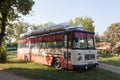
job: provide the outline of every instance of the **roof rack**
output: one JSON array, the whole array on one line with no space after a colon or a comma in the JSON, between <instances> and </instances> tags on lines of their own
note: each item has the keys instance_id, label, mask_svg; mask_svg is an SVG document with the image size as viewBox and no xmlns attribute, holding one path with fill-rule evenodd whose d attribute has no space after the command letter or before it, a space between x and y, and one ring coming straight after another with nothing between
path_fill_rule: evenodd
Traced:
<instances>
[{"instance_id":1,"label":"roof rack","mask_svg":"<svg viewBox=\"0 0 120 80\"><path fill-rule=\"evenodd\" d=\"M44 34L54 32L60 31L64 31L75 30L75 29L79 30L83 30L83 29L81 25L73 26L69 26L69 24L67 23L63 23L59 24L51 26L37 30L31 31L33 32L25 33L22 34L21 33L20 38L26 38L32 36Z\"/></svg>"}]
</instances>

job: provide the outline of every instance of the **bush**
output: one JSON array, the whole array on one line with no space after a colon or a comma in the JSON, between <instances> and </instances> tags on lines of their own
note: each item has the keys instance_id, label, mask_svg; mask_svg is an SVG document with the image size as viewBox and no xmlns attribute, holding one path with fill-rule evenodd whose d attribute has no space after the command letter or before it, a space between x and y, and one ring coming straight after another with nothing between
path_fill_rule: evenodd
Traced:
<instances>
[{"instance_id":1,"label":"bush","mask_svg":"<svg viewBox=\"0 0 120 80\"><path fill-rule=\"evenodd\" d=\"M103 53L98 52L100 58L101 57L105 57L103 58L111 57L114 55L112 54L107 52Z\"/></svg>"},{"instance_id":2,"label":"bush","mask_svg":"<svg viewBox=\"0 0 120 80\"><path fill-rule=\"evenodd\" d=\"M7 50L5 44L3 44L0 48L0 62L2 63L7 61Z\"/></svg>"}]
</instances>

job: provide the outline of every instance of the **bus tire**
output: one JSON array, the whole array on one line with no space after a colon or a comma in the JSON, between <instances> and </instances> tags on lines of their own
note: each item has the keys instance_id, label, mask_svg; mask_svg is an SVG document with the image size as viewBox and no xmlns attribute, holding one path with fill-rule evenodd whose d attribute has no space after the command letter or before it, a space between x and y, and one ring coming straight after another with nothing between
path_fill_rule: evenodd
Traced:
<instances>
[{"instance_id":1,"label":"bus tire","mask_svg":"<svg viewBox=\"0 0 120 80\"><path fill-rule=\"evenodd\" d=\"M52 62L52 66L57 69L61 68L61 64L59 60L60 59L54 58Z\"/></svg>"},{"instance_id":2,"label":"bus tire","mask_svg":"<svg viewBox=\"0 0 120 80\"><path fill-rule=\"evenodd\" d=\"M28 57L26 56L25 55L24 59L27 63L28 61Z\"/></svg>"}]
</instances>

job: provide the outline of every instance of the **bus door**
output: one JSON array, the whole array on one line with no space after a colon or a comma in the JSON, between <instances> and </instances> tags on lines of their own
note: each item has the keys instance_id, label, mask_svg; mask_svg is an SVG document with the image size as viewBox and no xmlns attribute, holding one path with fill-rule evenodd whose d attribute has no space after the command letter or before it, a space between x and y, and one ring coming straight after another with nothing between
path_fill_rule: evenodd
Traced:
<instances>
[{"instance_id":1,"label":"bus door","mask_svg":"<svg viewBox=\"0 0 120 80\"><path fill-rule=\"evenodd\" d=\"M71 58L71 39L70 41L67 35L65 35L64 38L64 49L65 47L63 57L64 57L63 68L70 69L72 69Z\"/></svg>"}]
</instances>

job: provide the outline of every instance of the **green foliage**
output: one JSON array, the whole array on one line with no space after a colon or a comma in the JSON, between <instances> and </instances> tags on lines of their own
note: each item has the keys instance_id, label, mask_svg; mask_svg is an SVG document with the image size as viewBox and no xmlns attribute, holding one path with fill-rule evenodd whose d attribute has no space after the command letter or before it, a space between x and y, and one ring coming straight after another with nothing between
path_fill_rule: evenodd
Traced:
<instances>
[{"instance_id":1,"label":"green foliage","mask_svg":"<svg viewBox=\"0 0 120 80\"><path fill-rule=\"evenodd\" d=\"M101 57L106 58L113 57L113 54L109 52L103 52L105 53L98 52L100 58Z\"/></svg>"},{"instance_id":2,"label":"green foliage","mask_svg":"<svg viewBox=\"0 0 120 80\"><path fill-rule=\"evenodd\" d=\"M6 62L7 60L7 50L5 44L3 44L0 48L0 62Z\"/></svg>"},{"instance_id":3,"label":"green foliage","mask_svg":"<svg viewBox=\"0 0 120 80\"><path fill-rule=\"evenodd\" d=\"M112 56L108 55L107 57L100 57L99 60L100 62L112 65L117 66L119 66L120 68L120 55L115 56L111 55Z\"/></svg>"},{"instance_id":4,"label":"green foliage","mask_svg":"<svg viewBox=\"0 0 120 80\"><path fill-rule=\"evenodd\" d=\"M31 25L28 23L20 21L21 22L19 22L14 25L14 33L12 34L16 40L16 41L20 39L20 34L25 33L27 32ZM13 30L12 29L12 31L13 31Z\"/></svg>"},{"instance_id":5,"label":"green foliage","mask_svg":"<svg viewBox=\"0 0 120 80\"><path fill-rule=\"evenodd\" d=\"M91 32L94 32L94 26L93 25L94 21L89 17L77 17L73 20L70 20L69 23L71 26L77 25L81 24L83 26L84 30Z\"/></svg>"},{"instance_id":6,"label":"green foliage","mask_svg":"<svg viewBox=\"0 0 120 80\"><path fill-rule=\"evenodd\" d=\"M10 23L11 22L16 20L19 19L21 14L24 15L25 15L29 14L32 9L33 4L34 6L34 1L32 0L0 0L0 47L2 43L4 39L3 39L5 35L6 25L7 27ZM6 34L7 34L10 32L8 31ZM12 33L11 31L10 34Z\"/></svg>"},{"instance_id":7,"label":"green foliage","mask_svg":"<svg viewBox=\"0 0 120 80\"><path fill-rule=\"evenodd\" d=\"M31 25L28 23L22 21L18 21L20 22L16 23L11 27L7 28L6 32L7 30L7 33L11 33L9 34L7 34L6 37L7 41L10 41L7 43L11 43L11 40L14 38L16 41L20 39L20 34L28 32L39 29L45 27L55 24L52 22L48 22L44 24L36 25Z\"/></svg>"},{"instance_id":8,"label":"green foliage","mask_svg":"<svg viewBox=\"0 0 120 80\"><path fill-rule=\"evenodd\" d=\"M8 46L17 46L17 43L15 42L14 43L10 43L6 45Z\"/></svg>"},{"instance_id":9,"label":"green foliage","mask_svg":"<svg viewBox=\"0 0 120 80\"><path fill-rule=\"evenodd\" d=\"M3 13L8 13L8 18L11 20L13 20L17 18L18 17L18 13L20 13L24 15L29 14L30 10L31 11L33 4L34 6L34 1L32 0L2 0L0 3L0 11L1 13L5 12ZM11 14L11 15L10 16L10 14Z\"/></svg>"},{"instance_id":10,"label":"green foliage","mask_svg":"<svg viewBox=\"0 0 120 80\"><path fill-rule=\"evenodd\" d=\"M97 32L95 35L95 38L96 42L100 42L100 36Z\"/></svg>"},{"instance_id":11,"label":"green foliage","mask_svg":"<svg viewBox=\"0 0 120 80\"><path fill-rule=\"evenodd\" d=\"M8 54L7 58L7 62L9 62L13 60L15 60L17 53L17 51L16 50L12 51L14 50L10 51L8 51L7 54Z\"/></svg>"},{"instance_id":12,"label":"green foliage","mask_svg":"<svg viewBox=\"0 0 120 80\"><path fill-rule=\"evenodd\" d=\"M116 23L114 23L110 25L104 33L104 34L106 37L106 41L115 43L116 42L120 40L120 22Z\"/></svg>"},{"instance_id":13,"label":"green foliage","mask_svg":"<svg viewBox=\"0 0 120 80\"><path fill-rule=\"evenodd\" d=\"M6 43L11 43L12 39L13 41L14 35L14 25L10 24L9 23L6 27L6 34L4 38Z\"/></svg>"},{"instance_id":14,"label":"green foliage","mask_svg":"<svg viewBox=\"0 0 120 80\"><path fill-rule=\"evenodd\" d=\"M52 22L46 22L48 23L41 24L37 26L36 25L37 29L44 28L55 24ZM35 30L36 30L36 29L35 28Z\"/></svg>"}]
</instances>

